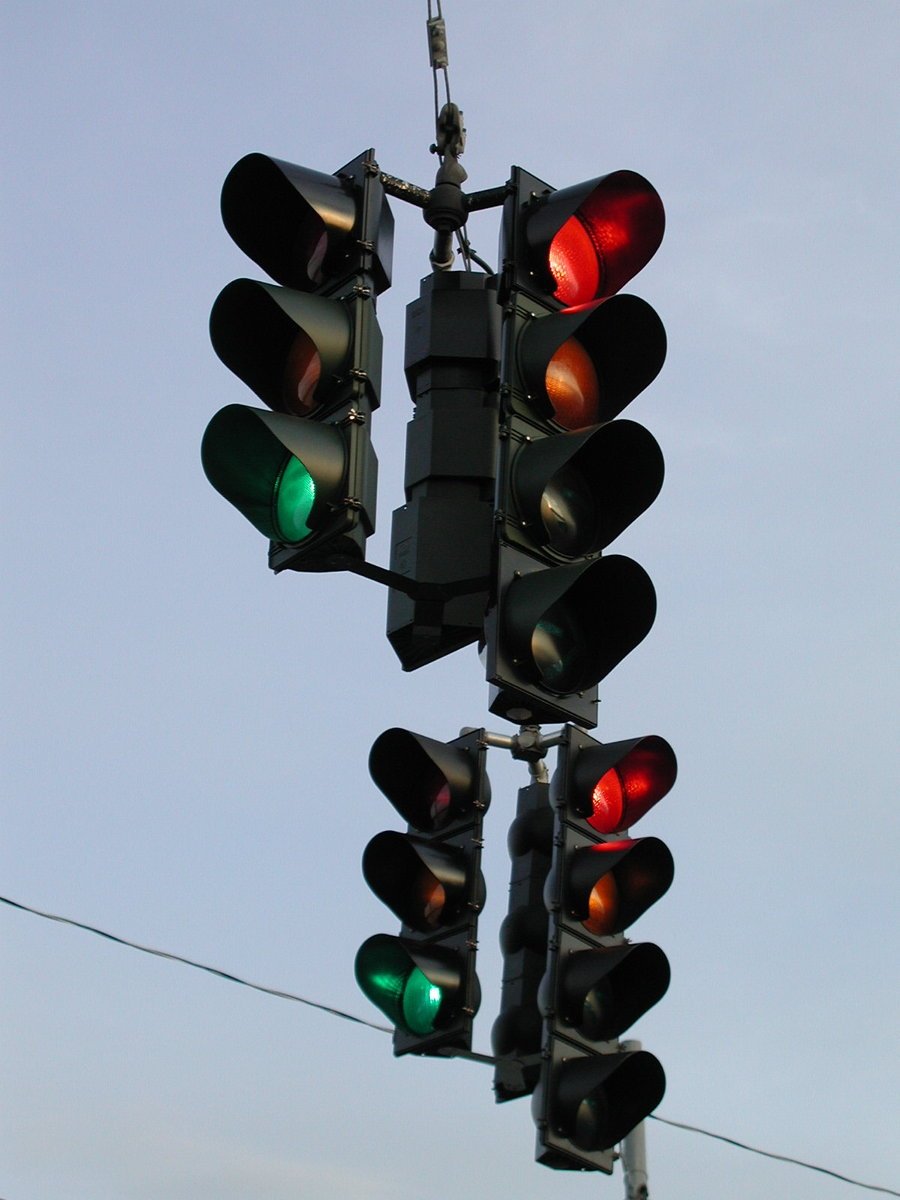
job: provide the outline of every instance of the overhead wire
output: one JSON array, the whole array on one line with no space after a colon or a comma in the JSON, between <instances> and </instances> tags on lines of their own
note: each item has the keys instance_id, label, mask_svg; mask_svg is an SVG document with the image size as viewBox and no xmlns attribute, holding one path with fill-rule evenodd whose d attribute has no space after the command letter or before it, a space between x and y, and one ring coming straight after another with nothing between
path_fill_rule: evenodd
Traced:
<instances>
[{"instance_id":1,"label":"overhead wire","mask_svg":"<svg viewBox=\"0 0 900 1200\"><path fill-rule=\"evenodd\" d=\"M72 918L47 912L0 895L0 903L42 918L86 931L122 946L198 969L220 978L278 998L294 1001L334 1016L386 1033L393 1033L392 1028L377 1024L334 1007L320 1003L287 991L251 982L230 972L198 962L184 956L150 947ZM700 1134L755 1154L824 1174L855 1187L900 1198L900 1191L883 1186L865 1183L834 1171L793 1157L770 1152L729 1137L689 1124L651 1114L652 1119L672 1127Z\"/></svg>"}]
</instances>

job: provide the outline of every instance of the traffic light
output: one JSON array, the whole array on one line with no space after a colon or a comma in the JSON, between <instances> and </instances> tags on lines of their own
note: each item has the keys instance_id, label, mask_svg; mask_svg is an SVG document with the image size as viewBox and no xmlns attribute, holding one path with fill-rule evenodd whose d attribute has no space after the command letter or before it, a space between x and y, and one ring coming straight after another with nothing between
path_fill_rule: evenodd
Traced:
<instances>
[{"instance_id":1,"label":"traffic light","mask_svg":"<svg viewBox=\"0 0 900 1200\"><path fill-rule=\"evenodd\" d=\"M655 591L640 565L620 555L600 554L657 497L664 475L663 457L653 437L634 421L613 419L659 374L666 352L665 330L653 309L637 296L615 294L652 257L662 238L665 214L658 194L642 176L624 170L557 192L519 168L513 168L502 220L500 302L502 307L500 456L496 504L497 549L495 586L486 626L487 676L493 686L490 711L519 722L570 720L589 728L596 724L597 683L645 637L655 619Z\"/></svg>"},{"instance_id":2,"label":"traffic light","mask_svg":"<svg viewBox=\"0 0 900 1200\"><path fill-rule=\"evenodd\" d=\"M260 154L248 154L233 167L222 188L222 219L234 242L281 286L241 278L225 286L210 315L210 336L217 355L268 407L268 411L232 403L214 415L202 442L202 463L210 483L270 540L269 565L274 570L333 570L365 557L365 541L374 528L378 466L370 438L371 414L379 403L383 339L375 315L375 296L390 285L393 223L371 149L331 176Z\"/></svg>"},{"instance_id":3,"label":"traffic light","mask_svg":"<svg viewBox=\"0 0 900 1200\"><path fill-rule=\"evenodd\" d=\"M569 725L550 792L555 811L553 861L545 892L550 922L547 969L537 997L544 1022L542 1075L532 1103L537 1127L537 1160L553 1168L612 1171L612 1148L659 1104L666 1086L663 1068L647 1051L622 1051L616 1039L666 993L670 969L665 955L655 944L630 943L623 934L670 886L674 871L671 853L656 837L631 838L627 830L670 790L676 775L676 757L667 742L656 735L604 745Z\"/></svg>"},{"instance_id":4,"label":"traffic light","mask_svg":"<svg viewBox=\"0 0 900 1200\"><path fill-rule=\"evenodd\" d=\"M388 601L387 635L405 670L415 670L482 637L491 571L498 420L499 312L494 281L477 272L435 272L422 281L419 298L407 307L405 370L416 412L407 427L405 479L406 503L393 513L391 569L398 574L445 590L413 597L391 588Z\"/></svg>"},{"instance_id":5,"label":"traffic light","mask_svg":"<svg viewBox=\"0 0 900 1200\"><path fill-rule=\"evenodd\" d=\"M394 1053L440 1054L449 1049L471 1050L472 1022L480 1002L480 988L475 969L478 914L485 901L485 886L480 867L483 817L491 796L485 766L487 747L480 729L446 744L396 727L380 735L372 746L369 763L371 777L408 824L407 833L388 831L375 835L363 854L363 874L369 886L402 922L400 936L376 934L364 943L356 956L355 971L360 988L395 1026Z\"/></svg>"},{"instance_id":6,"label":"traffic light","mask_svg":"<svg viewBox=\"0 0 900 1200\"><path fill-rule=\"evenodd\" d=\"M544 890L551 863L554 817L547 783L537 781L519 790L516 816L510 827L508 841L511 866L508 912L500 931L503 968L500 1012L492 1027L492 1046L496 1062L494 1082L495 1099L498 1103L531 1094L538 1082L542 1039L542 1020L538 1005L538 993L546 968L548 945L548 912L544 902Z\"/></svg>"}]
</instances>

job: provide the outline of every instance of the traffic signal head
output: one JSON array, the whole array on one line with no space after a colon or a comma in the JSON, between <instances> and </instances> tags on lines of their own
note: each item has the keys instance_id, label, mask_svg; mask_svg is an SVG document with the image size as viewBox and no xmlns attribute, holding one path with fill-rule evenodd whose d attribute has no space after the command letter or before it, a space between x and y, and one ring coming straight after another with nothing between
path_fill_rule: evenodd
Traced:
<instances>
[{"instance_id":1,"label":"traffic signal head","mask_svg":"<svg viewBox=\"0 0 900 1200\"><path fill-rule=\"evenodd\" d=\"M365 941L356 957L356 978L363 991L395 1025L394 1053L434 1054L447 1047L471 1048L472 1019L480 1003L480 989L475 970L477 920L486 896L480 865L482 817L491 797L484 767L486 747L480 730L447 744L396 727L378 737L369 756L372 779L408 823L406 833L387 831L375 835L363 854L363 874L371 889L402 921L400 936L378 934Z\"/></svg>"},{"instance_id":2,"label":"traffic signal head","mask_svg":"<svg viewBox=\"0 0 900 1200\"><path fill-rule=\"evenodd\" d=\"M668 848L655 837L631 838L626 831L671 789L677 769L672 749L664 739L653 736L603 745L570 725L550 789L556 812L553 862L544 893L551 926L546 973L540 985L538 1003L544 1018L544 1064L533 1107L538 1127L538 1160L551 1167L612 1170L612 1147L659 1103L666 1085L662 1067L651 1054L622 1049L616 1040L666 993L671 975L665 953L652 943L630 943L623 934L670 887L674 868Z\"/></svg>"},{"instance_id":3,"label":"traffic signal head","mask_svg":"<svg viewBox=\"0 0 900 1200\"><path fill-rule=\"evenodd\" d=\"M283 286L241 278L220 292L210 315L210 336L217 355L274 413L230 404L212 419L203 438L202 461L210 482L270 540L270 566L274 569L338 570L350 559L364 558L365 540L374 530L377 464L370 440L369 419L379 402L382 341L374 310L374 293L388 286L393 223L370 151L331 177L258 154L247 155L231 171L222 190L222 218L237 244Z\"/></svg>"},{"instance_id":4,"label":"traffic signal head","mask_svg":"<svg viewBox=\"0 0 900 1200\"><path fill-rule=\"evenodd\" d=\"M584 725L596 725L596 686L648 633L655 617L656 599L651 580L637 563L621 555L598 557L547 570L540 561L510 547L502 547L498 568L498 602L489 617L487 632L489 677L503 683L493 697L490 710L517 722L573 719Z\"/></svg>"},{"instance_id":5,"label":"traffic signal head","mask_svg":"<svg viewBox=\"0 0 900 1200\"><path fill-rule=\"evenodd\" d=\"M655 616L655 594L649 578L637 564L621 556L602 559L600 555L656 498L665 475L662 455L654 438L634 421L614 419L656 377L666 356L666 335L658 316L644 300L617 292L652 256L661 241L665 220L659 195L643 177L623 170L558 192L514 167L503 215L500 298L503 309L500 450L495 521L497 546L495 583L485 629L487 677L494 686L490 711L516 721L572 720L585 727L596 725L597 684L647 634Z\"/></svg>"}]
</instances>

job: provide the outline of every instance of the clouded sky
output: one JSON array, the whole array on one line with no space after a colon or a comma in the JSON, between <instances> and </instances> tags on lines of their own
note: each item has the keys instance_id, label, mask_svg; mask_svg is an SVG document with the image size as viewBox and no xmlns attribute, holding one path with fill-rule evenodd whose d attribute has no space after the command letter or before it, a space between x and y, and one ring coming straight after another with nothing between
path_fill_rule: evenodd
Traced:
<instances>
[{"instance_id":1,"label":"clouded sky","mask_svg":"<svg viewBox=\"0 0 900 1200\"><path fill-rule=\"evenodd\" d=\"M653 261L629 287L658 310L670 339L664 371L624 414L651 428L667 459L660 500L615 543L654 579L660 609L651 635L601 684L600 738L662 734L679 755L677 787L640 827L672 848L676 883L633 932L664 947L674 972L670 992L632 1031L664 1064L669 1085L658 1115L900 1189L897 1119L897 259L896 208L900 10L893 1L520 3L446 0L452 98L465 110L470 188L500 186L515 162L558 188L623 167L649 176L667 205L667 236ZM389 725L450 739L465 725L514 730L487 712L487 688L474 648L405 675L384 637L385 593L351 575L271 575L264 539L208 486L199 464L199 438L217 408L253 399L208 345L208 308L228 279L260 273L229 240L218 215L219 188L235 160L257 150L329 172L372 145L384 171L430 187L435 167L424 2L238 3L8 0L0 14L5 105L2 119L4 644L2 895L380 1022L352 977L358 944L397 923L362 882L359 857L372 834L401 822L367 775L369 745ZM528 1102L494 1105L486 1066L392 1057L388 1036L2 906L0 1194L7 1200L239 1200L354 1194L367 1200L419 1200L423 1195L622 1196L622 1180L549 1171L535 1164ZM846 1184L650 1121L650 1193L661 1198L838 1200L863 1193ZM402 502L404 427L413 413L402 372L404 310L427 271L431 236L418 210L396 202L395 286L378 301L385 342L383 404L372 422L381 478L371 562L388 563L391 511ZM474 1044L485 1053L500 994L497 930L506 908L506 829L528 772L492 750L479 968L484 996ZM497 213L472 217L471 242L496 263Z\"/></svg>"}]
</instances>

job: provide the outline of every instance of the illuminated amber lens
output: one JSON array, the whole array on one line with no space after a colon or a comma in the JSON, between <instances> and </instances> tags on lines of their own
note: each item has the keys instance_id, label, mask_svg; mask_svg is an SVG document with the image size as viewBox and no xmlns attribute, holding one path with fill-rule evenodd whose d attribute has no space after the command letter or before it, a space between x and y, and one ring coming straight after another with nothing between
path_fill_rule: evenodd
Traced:
<instances>
[{"instance_id":1,"label":"illuminated amber lens","mask_svg":"<svg viewBox=\"0 0 900 1200\"><path fill-rule=\"evenodd\" d=\"M286 360L282 383L282 402L285 411L300 416L306 416L316 407L314 396L321 374L321 359L314 343L307 333L300 329L292 343Z\"/></svg>"},{"instance_id":2,"label":"illuminated amber lens","mask_svg":"<svg viewBox=\"0 0 900 1200\"><path fill-rule=\"evenodd\" d=\"M548 265L556 286L553 296L567 307L590 302L600 294L601 277L600 262L597 249L585 226L577 216L572 216L562 225L550 244L548 255Z\"/></svg>"},{"instance_id":3,"label":"illuminated amber lens","mask_svg":"<svg viewBox=\"0 0 900 1200\"><path fill-rule=\"evenodd\" d=\"M545 386L553 411L553 419L566 430L580 430L599 422L600 388L596 369L588 353L576 338L568 338L559 348L550 360L546 371Z\"/></svg>"},{"instance_id":4,"label":"illuminated amber lens","mask_svg":"<svg viewBox=\"0 0 900 1200\"><path fill-rule=\"evenodd\" d=\"M420 883L419 896L423 918L429 926L435 927L440 924L447 897L445 887L437 880L430 876L421 878Z\"/></svg>"},{"instance_id":5,"label":"illuminated amber lens","mask_svg":"<svg viewBox=\"0 0 900 1200\"><path fill-rule=\"evenodd\" d=\"M592 889L588 903L588 918L582 922L586 930L598 936L611 935L616 930L619 907L618 891L613 874L609 872L598 879Z\"/></svg>"},{"instance_id":6,"label":"illuminated amber lens","mask_svg":"<svg viewBox=\"0 0 900 1200\"><path fill-rule=\"evenodd\" d=\"M587 819L587 823L600 833L611 833L621 828L624 817L624 797L621 779L615 769L610 769L596 782L591 795L593 814Z\"/></svg>"}]
</instances>

